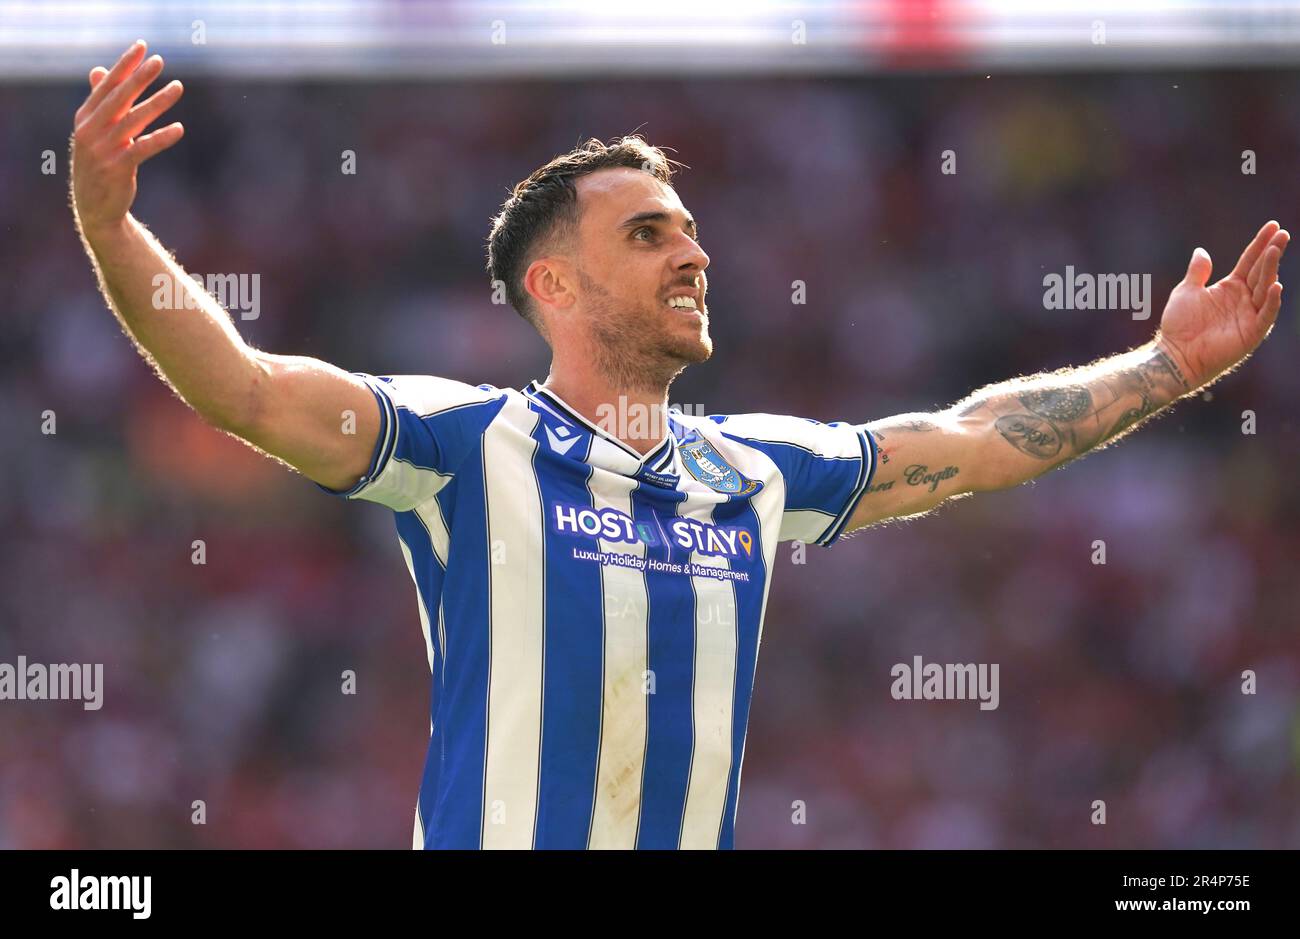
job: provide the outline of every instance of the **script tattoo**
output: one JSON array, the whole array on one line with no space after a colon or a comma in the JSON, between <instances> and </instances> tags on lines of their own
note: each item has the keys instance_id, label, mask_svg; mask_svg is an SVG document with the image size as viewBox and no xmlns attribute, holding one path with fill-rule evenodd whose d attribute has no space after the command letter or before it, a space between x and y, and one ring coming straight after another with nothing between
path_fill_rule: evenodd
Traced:
<instances>
[{"instance_id":1,"label":"script tattoo","mask_svg":"<svg viewBox=\"0 0 1300 939\"><path fill-rule=\"evenodd\" d=\"M1015 414L1001 417L995 422L995 428L1012 446L1030 456L1040 459L1049 459L1059 454L1062 444L1061 437L1056 428L1048 421L1030 414Z\"/></svg>"},{"instance_id":2,"label":"script tattoo","mask_svg":"<svg viewBox=\"0 0 1300 939\"><path fill-rule=\"evenodd\" d=\"M959 468L954 465L949 465L942 470L932 473L928 472L928 467L923 464L912 464L904 472L904 478L909 486L928 485L929 492L935 492L940 482L951 478L959 474Z\"/></svg>"}]
</instances>

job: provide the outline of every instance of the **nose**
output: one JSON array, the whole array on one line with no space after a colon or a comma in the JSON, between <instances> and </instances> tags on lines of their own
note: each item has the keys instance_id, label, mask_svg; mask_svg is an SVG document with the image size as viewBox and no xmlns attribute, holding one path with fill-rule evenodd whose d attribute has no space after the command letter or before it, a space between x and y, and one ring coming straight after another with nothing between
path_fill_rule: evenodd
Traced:
<instances>
[{"instance_id":1,"label":"nose","mask_svg":"<svg viewBox=\"0 0 1300 939\"><path fill-rule=\"evenodd\" d=\"M694 271L703 272L708 266L710 262L709 256L702 249L697 242L684 232L681 233L684 240L683 251L677 266L679 271Z\"/></svg>"}]
</instances>

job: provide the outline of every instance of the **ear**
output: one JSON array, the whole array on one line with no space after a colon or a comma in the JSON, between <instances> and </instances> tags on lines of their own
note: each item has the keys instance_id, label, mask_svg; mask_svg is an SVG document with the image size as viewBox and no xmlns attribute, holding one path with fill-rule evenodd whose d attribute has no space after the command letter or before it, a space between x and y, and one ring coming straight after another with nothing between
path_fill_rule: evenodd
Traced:
<instances>
[{"instance_id":1,"label":"ear","mask_svg":"<svg viewBox=\"0 0 1300 939\"><path fill-rule=\"evenodd\" d=\"M564 310L571 308L577 299L572 288L576 282L567 262L563 258L548 257L535 260L529 266L523 278L524 289L541 309Z\"/></svg>"}]
</instances>

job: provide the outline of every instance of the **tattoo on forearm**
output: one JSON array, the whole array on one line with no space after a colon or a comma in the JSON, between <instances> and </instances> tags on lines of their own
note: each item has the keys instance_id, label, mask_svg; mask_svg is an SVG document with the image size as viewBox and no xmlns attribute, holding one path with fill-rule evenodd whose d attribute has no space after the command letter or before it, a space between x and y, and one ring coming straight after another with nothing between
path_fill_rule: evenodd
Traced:
<instances>
[{"instance_id":1,"label":"tattoo on forearm","mask_svg":"<svg viewBox=\"0 0 1300 939\"><path fill-rule=\"evenodd\" d=\"M1030 456L1040 459L1049 459L1057 455L1061 449L1061 434L1050 421L1028 414L1014 414L998 418L994 427L1012 446Z\"/></svg>"},{"instance_id":2,"label":"tattoo on forearm","mask_svg":"<svg viewBox=\"0 0 1300 939\"><path fill-rule=\"evenodd\" d=\"M1078 420L1087 414L1093 403L1092 395L1087 388L1079 385L1030 391L1019 396L1019 400L1033 413L1054 422L1067 423Z\"/></svg>"},{"instance_id":3,"label":"tattoo on forearm","mask_svg":"<svg viewBox=\"0 0 1300 939\"><path fill-rule=\"evenodd\" d=\"M939 471L929 473L927 465L922 464L912 464L904 472L904 478L909 486L927 485L930 492L935 492L940 482L954 477L959 474L959 468L954 465L950 465Z\"/></svg>"},{"instance_id":4,"label":"tattoo on forearm","mask_svg":"<svg viewBox=\"0 0 1300 939\"><path fill-rule=\"evenodd\" d=\"M1161 349L1152 345L1085 366L985 387L931 421L919 418L933 415L900 415L887 424L885 433L872 428L881 472L864 495L891 492L891 496L878 502L880 506L912 505L911 513L921 511L951 495L1013 485L1089 451L1121 435L1193 389L1174 361ZM948 447L965 447L973 434L978 434L980 458L992 469L971 470L965 477L957 465L943 465L945 459L970 450ZM1041 466L985 451L983 440L998 438L987 431L990 425L1007 444Z\"/></svg>"},{"instance_id":5,"label":"tattoo on forearm","mask_svg":"<svg viewBox=\"0 0 1300 939\"><path fill-rule=\"evenodd\" d=\"M940 470L932 472L926 464L912 464L904 470L901 478L909 486L916 487L925 486L929 492L936 492L940 483L956 477L960 474L960 468L955 465L949 465ZM865 495L892 490L898 479L894 478L868 486Z\"/></svg>"},{"instance_id":6,"label":"tattoo on forearm","mask_svg":"<svg viewBox=\"0 0 1300 939\"><path fill-rule=\"evenodd\" d=\"M1142 408L1129 408L1123 413L1107 433L1106 438L1114 437L1121 433L1140 420L1148 413Z\"/></svg>"},{"instance_id":7,"label":"tattoo on forearm","mask_svg":"<svg viewBox=\"0 0 1300 939\"><path fill-rule=\"evenodd\" d=\"M1192 389L1177 366L1161 349L1153 349L1147 358L1127 367L1097 374L1086 384L1075 382L1055 387L1038 388L1018 393L1014 399L1030 413L1006 414L997 418L994 427L1009 444L1025 454L1044 461L1075 457L1123 433L1148 416L1169 404ZM1000 398L985 395L960 413L967 415L985 404L996 403L1014 406L1008 397Z\"/></svg>"},{"instance_id":8,"label":"tattoo on forearm","mask_svg":"<svg viewBox=\"0 0 1300 939\"><path fill-rule=\"evenodd\" d=\"M1154 361L1148 364L1149 368L1157 372L1164 372L1172 376L1181 387L1184 392L1193 390L1191 385L1173 360L1162 350L1156 348Z\"/></svg>"}]
</instances>

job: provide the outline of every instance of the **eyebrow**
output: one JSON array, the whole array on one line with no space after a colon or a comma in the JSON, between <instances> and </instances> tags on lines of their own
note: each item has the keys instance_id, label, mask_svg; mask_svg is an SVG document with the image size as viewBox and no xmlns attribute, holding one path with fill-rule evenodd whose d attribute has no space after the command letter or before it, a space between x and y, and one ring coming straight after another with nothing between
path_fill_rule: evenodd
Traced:
<instances>
[{"instance_id":1,"label":"eyebrow","mask_svg":"<svg viewBox=\"0 0 1300 939\"><path fill-rule=\"evenodd\" d=\"M635 214L620 224L619 230L624 230L635 227L646 222L671 223L671 218L669 214L661 211L648 211ZM698 226L693 216L686 214L686 225L691 231L694 237L698 237Z\"/></svg>"}]
</instances>

